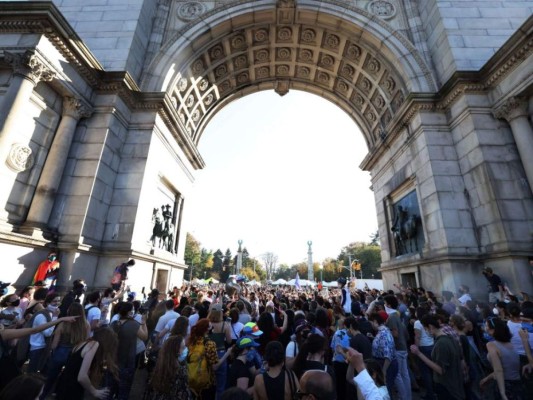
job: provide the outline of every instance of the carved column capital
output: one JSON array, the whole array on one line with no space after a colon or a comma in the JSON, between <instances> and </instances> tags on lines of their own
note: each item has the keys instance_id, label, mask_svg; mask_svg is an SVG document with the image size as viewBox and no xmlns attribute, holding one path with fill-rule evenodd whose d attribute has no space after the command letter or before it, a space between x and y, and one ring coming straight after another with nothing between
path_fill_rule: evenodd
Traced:
<instances>
[{"instance_id":1,"label":"carved column capital","mask_svg":"<svg viewBox=\"0 0 533 400\"><path fill-rule=\"evenodd\" d=\"M44 65L44 63L37 57L33 51L28 50L23 53L12 53L6 51L4 59L6 63L10 64L13 69L14 74L21 75L30 80L35 86L41 81L50 81L54 78L56 74Z\"/></svg>"},{"instance_id":2,"label":"carved column capital","mask_svg":"<svg viewBox=\"0 0 533 400\"><path fill-rule=\"evenodd\" d=\"M71 97L65 97L63 100L63 113L62 111L63 116L69 116L77 120L90 117L93 111L91 107L89 106L79 98Z\"/></svg>"},{"instance_id":3,"label":"carved column capital","mask_svg":"<svg viewBox=\"0 0 533 400\"><path fill-rule=\"evenodd\" d=\"M505 101L502 105L493 111L493 115L498 119L504 119L509 122L519 117L528 117L528 103L525 98L517 97L511 97Z\"/></svg>"}]
</instances>

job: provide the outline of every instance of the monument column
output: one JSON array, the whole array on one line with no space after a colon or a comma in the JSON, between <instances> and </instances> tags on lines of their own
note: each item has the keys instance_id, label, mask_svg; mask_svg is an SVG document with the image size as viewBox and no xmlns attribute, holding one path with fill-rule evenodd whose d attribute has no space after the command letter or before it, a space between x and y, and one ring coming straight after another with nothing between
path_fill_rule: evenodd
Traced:
<instances>
[{"instance_id":1,"label":"monument column","mask_svg":"<svg viewBox=\"0 0 533 400\"><path fill-rule=\"evenodd\" d=\"M531 156L531 149L533 149L533 129L528 119L528 102L524 99L517 97L511 97L502 105L494 111L494 116L499 119L505 119L509 124L511 128L526 175L530 188L533 192L533 159Z\"/></svg>"},{"instance_id":2,"label":"monument column","mask_svg":"<svg viewBox=\"0 0 533 400\"><path fill-rule=\"evenodd\" d=\"M16 136L16 125L24 117L27 104L36 85L41 81L50 81L55 77L55 73L48 69L37 57L33 51L29 50L23 53L17 53L5 52L4 60L12 66L14 72L11 82L0 106L0 121L3 121L0 131L0 160L5 161L9 151L8 146L12 145L13 140Z\"/></svg>"},{"instance_id":3,"label":"monument column","mask_svg":"<svg viewBox=\"0 0 533 400\"><path fill-rule=\"evenodd\" d=\"M63 101L63 109L62 118L49 151L28 215L26 224L32 226L37 226L42 227L47 224L53 207L54 201L68 157L67 157L72 143L78 122L82 118L86 118L90 116L91 112L90 108L79 99L72 97L66 97Z\"/></svg>"},{"instance_id":4,"label":"monument column","mask_svg":"<svg viewBox=\"0 0 533 400\"><path fill-rule=\"evenodd\" d=\"M311 245L312 247L312 241L309 241L307 242L308 246L308 258L307 262L308 266L308 280L314 283L313 259L312 261L312 250Z\"/></svg>"}]
</instances>

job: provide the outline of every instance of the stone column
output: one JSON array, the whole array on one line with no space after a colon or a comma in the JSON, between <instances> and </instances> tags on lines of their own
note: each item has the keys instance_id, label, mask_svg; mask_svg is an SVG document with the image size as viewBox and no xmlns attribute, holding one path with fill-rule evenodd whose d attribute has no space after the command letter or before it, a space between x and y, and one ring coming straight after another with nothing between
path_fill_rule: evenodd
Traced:
<instances>
[{"instance_id":1,"label":"stone column","mask_svg":"<svg viewBox=\"0 0 533 400\"><path fill-rule=\"evenodd\" d=\"M531 149L533 149L533 129L528 119L528 102L524 99L517 97L511 97L504 104L494 111L494 116L499 119L505 119L509 124L511 128L526 175L530 188L533 192L533 159L531 156Z\"/></svg>"},{"instance_id":2,"label":"stone column","mask_svg":"<svg viewBox=\"0 0 533 400\"><path fill-rule=\"evenodd\" d=\"M53 207L55 197L57 193L64 169L67 162L68 155L78 122L80 118L86 118L90 116L91 112L90 108L79 99L71 97L66 97L63 101L63 109L62 118L49 151L28 215L26 225L42 227L47 224Z\"/></svg>"},{"instance_id":3,"label":"stone column","mask_svg":"<svg viewBox=\"0 0 533 400\"><path fill-rule=\"evenodd\" d=\"M309 241L307 242L308 246L308 258L307 262L308 268L308 280L312 282L314 282L314 275L312 254L312 241Z\"/></svg>"},{"instance_id":4,"label":"stone column","mask_svg":"<svg viewBox=\"0 0 533 400\"><path fill-rule=\"evenodd\" d=\"M55 73L49 70L37 57L34 52L29 50L23 53L17 53L5 52L4 61L12 66L14 72L10 85L0 105L0 124L2 124L0 130L0 160L6 160L6 157L16 136L16 124L25 117L25 112L27 104L36 85L41 81L50 81L55 77Z\"/></svg>"}]
</instances>

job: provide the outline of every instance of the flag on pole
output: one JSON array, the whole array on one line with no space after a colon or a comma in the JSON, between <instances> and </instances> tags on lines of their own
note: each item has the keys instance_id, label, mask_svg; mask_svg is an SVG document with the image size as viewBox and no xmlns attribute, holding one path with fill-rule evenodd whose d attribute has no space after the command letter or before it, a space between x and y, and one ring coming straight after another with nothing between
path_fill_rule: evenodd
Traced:
<instances>
[{"instance_id":1,"label":"flag on pole","mask_svg":"<svg viewBox=\"0 0 533 400\"><path fill-rule=\"evenodd\" d=\"M300 284L299 274L297 272L295 280L295 286L297 289L301 289Z\"/></svg>"}]
</instances>

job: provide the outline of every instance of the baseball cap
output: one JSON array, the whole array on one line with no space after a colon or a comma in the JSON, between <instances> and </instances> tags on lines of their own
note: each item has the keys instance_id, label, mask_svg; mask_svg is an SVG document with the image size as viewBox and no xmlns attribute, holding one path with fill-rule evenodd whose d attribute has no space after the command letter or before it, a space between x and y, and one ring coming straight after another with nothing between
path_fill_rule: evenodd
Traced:
<instances>
[{"instance_id":1,"label":"baseball cap","mask_svg":"<svg viewBox=\"0 0 533 400\"><path fill-rule=\"evenodd\" d=\"M244 325L243 332L246 335L261 336L263 333L259 328L256 323L250 322L248 322L248 323Z\"/></svg>"},{"instance_id":2,"label":"baseball cap","mask_svg":"<svg viewBox=\"0 0 533 400\"><path fill-rule=\"evenodd\" d=\"M253 347L257 347L261 346L252 339L253 338L247 337L243 337L239 339L238 339L236 344L239 349L241 349Z\"/></svg>"}]
</instances>

